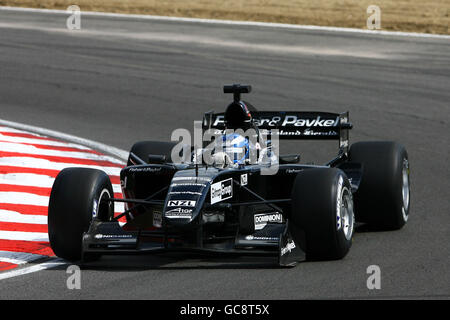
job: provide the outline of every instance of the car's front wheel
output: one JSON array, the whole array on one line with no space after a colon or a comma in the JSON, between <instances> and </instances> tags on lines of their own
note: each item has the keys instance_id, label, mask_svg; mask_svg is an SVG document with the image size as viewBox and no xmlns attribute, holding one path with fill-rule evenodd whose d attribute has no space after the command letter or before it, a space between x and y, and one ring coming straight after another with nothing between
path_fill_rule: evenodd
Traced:
<instances>
[{"instance_id":1,"label":"car's front wheel","mask_svg":"<svg viewBox=\"0 0 450 320\"><path fill-rule=\"evenodd\" d=\"M292 210L289 221L294 225L292 235L297 242L304 242L303 246L306 253L307 259L326 260L341 259L347 254L351 246L354 229L354 222L353 199L349 180L343 171L333 168L313 168L299 172L294 182L292 193Z\"/></svg>"},{"instance_id":2,"label":"car's front wheel","mask_svg":"<svg viewBox=\"0 0 450 320\"><path fill-rule=\"evenodd\" d=\"M80 260L82 252L82 239L83 233L87 231L91 223L94 218L104 221L110 220L114 213L114 203L104 200L113 197L113 191L109 176L104 172L100 170L85 168L66 168L61 171L56 178L53 185L49 201L48 214L48 231L50 244L52 249L57 256L71 261Z\"/></svg>"}]
</instances>

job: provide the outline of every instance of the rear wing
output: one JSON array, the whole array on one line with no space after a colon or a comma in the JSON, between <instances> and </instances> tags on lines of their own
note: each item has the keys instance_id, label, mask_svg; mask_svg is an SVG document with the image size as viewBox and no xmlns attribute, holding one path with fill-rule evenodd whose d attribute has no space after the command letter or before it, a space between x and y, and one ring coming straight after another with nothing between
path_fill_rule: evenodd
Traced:
<instances>
[{"instance_id":1,"label":"rear wing","mask_svg":"<svg viewBox=\"0 0 450 320\"><path fill-rule=\"evenodd\" d=\"M270 134L270 130L277 129L279 139L319 140L339 140L339 147L341 152L347 153L349 145L349 130L352 129L352 125L349 121L349 111L340 114L324 112L307 112L303 111L283 112L259 111L251 112L253 124L264 134ZM217 113L209 112L204 115L203 122L203 131L210 129L225 130L224 113Z\"/></svg>"}]
</instances>

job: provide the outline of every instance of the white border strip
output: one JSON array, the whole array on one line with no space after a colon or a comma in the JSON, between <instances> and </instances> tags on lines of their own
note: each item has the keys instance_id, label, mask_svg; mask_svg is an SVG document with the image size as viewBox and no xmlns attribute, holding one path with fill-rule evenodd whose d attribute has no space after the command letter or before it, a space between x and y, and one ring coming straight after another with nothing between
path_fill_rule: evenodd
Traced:
<instances>
[{"instance_id":1,"label":"white border strip","mask_svg":"<svg viewBox=\"0 0 450 320\"><path fill-rule=\"evenodd\" d=\"M123 150L90 140L78 137L60 132L39 127L24 124L0 119L0 125L32 132L68 141L86 146L96 150L110 154L126 162L128 157L128 152ZM48 261L38 264L9 271L0 272L0 280L11 278L48 269L67 264L65 260L58 258L50 258ZM40 233L16 232L0 231L0 239L6 232L8 235L8 240L12 234L16 238L21 238L26 237L27 239L31 237L31 240L41 240L48 241L47 234ZM6 257L0 258L0 261L11 262L18 264L26 261ZM4 7L0 7L1 11Z\"/></svg>"},{"instance_id":2,"label":"white border strip","mask_svg":"<svg viewBox=\"0 0 450 320\"><path fill-rule=\"evenodd\" d=\"M26 253L20 252L4 251L0 251L0 261L14 264L19 265L32 262L32 261L40 259L47 258L46 256L37 254Z\"/></svg>"},{"instance_id":3,"label":"white border strip","mask_svg":"<svg viewBox=\"0 0 450 320\"><path fill-rule=\"evenodd\" d=\"M47 129L39 127L5 120L0 119L0 125L9 126L18 129L20 129L44 135L79 144L83 145L104 153L112 155L125 162L127 161L128 157L128 152L124 150L110 146L94 141L67 134L57 131ZM1 11L4 7L0 7Z\"/></svg>"},{"instance_id":4,"label":"white border strip","mask_svg":"<svg viewBox=\"0 0 450 320\"><path fill-rule=\"evenodd\" d=\"M13 271L7 271L0 273L0 280L4 280L5 279L23 275L52 268L68 264L63 259L57 258L53 258L46 262L42 263L28 267L21 268L12 270Z\"/></svg>"},{"instance_id":5,"label":"white border strip","mask_svg":"<svg viewBox=\"0 0 450 320\"><path fill-rule=\"evenodd\" d=\"M186 22L195 23L214 24L263 27L320 31L341 32L354 33L376 35L412 37L432 38L443 39L450 39L450 35L434 34L407 32L400 32L377 30L369 30L353 28L333 27L307 25L303 25L276 23L264 22L242 21L211 19L189 18L151 15L129 14L114 13L85 11L81 11L81 14L87 16L93 16L123 18L141 19L159 21ZM48 9L26 8L18 7L0 6L0 11L7 11L30 12L56 14L68 14L70 13L64 10Z\"/></svg>"}]
</instances>

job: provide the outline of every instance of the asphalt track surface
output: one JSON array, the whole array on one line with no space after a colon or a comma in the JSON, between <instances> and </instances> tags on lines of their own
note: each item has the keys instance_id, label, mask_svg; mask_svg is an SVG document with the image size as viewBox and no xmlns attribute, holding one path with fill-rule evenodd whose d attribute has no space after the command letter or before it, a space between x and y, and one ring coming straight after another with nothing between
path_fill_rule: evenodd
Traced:
<instances>
[{"instance_id":1,"label":"asphalt track surface","mask_svg":"<svg viewBox=\"0 0 450 320\"><path fill-rule=\"evenodd\" d=\"M10 12L0 12L0 118L48 128L98 141L127 150L135 141L144 139L169 140L173 128L193 128L193 121L201 119L202 113L210 109L223 110L231 97L221 94L221 85L229 83L251 83L255 89L246 99L262 110L327 110L337 112L349 110L354 127L350 140L395 140L404 144L409 152L412 186L410 219L405 228L394 232L369 232L361 229L356 233L350 253L341 261L302 263L292 269L280 269L266 259L242 259L168 256L107 257L82 269L82 290L67 290L65 267L37 272L0 281L0 299L89 299L93 298L168 299L284 299L319 298L450 298L450 273L448 269L450 246L449 158L450 134L450 40L242 26L230 26L82 16L82 31L66 30L66 15ZM331 147L291 145L304 155L304 161L311 161L308 157L327 158ZM371 264L381 267L381 290L368 290L366 270Z\"/></svg>"}]
</instances>

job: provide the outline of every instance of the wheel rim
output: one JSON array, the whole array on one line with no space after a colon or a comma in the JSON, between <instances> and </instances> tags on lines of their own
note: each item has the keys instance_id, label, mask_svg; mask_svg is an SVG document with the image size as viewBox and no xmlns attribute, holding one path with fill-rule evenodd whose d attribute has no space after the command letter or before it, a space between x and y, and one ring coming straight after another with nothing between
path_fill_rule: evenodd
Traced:
<instances>
[{"instance_id":1,"label":"wheel rim","mask_svg":"<svg viewBox=\"0 0 450 320\"><path fill-rule=\"evenodd\" d=\"M338 217L338 228L341 227L345 237L347 240L351 240L353 234L354 226L354 218L353 201L351 193L348 188L344 187L342 191L340 197L341 195L341 201L340 214Z\"/></svg>"},{"instance_id":2,"label":"wheel rim","mask_svg":"<svg viewBox=\"0 0 450 320\"><path fill-rule=\"evenodd\" d=\"M94 217L94 218L98 218L105 221L110 220L111 216L110 211L111 211L110 206L110 202L105 201L104 199L108 198L112 198L108 189L103 189L100 195L98 200L96 201L97 203L96 213L97 213Z\"/></svg>"},{"instance_id":3,"label":"wheel rim","mask_svg":"<svg viewBox=\"0 0 450 320\"><path fill-rule=\"evenodd\" d=\"M403 163L402 174L402 200L403 202L402 211L403 218L406 222L408 219L409 206L410 198L410 190L409 171L409 167L408 160L404 159Z\"/></svg>"}]
</instances>

